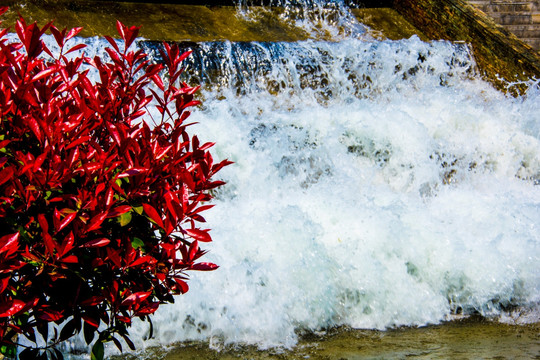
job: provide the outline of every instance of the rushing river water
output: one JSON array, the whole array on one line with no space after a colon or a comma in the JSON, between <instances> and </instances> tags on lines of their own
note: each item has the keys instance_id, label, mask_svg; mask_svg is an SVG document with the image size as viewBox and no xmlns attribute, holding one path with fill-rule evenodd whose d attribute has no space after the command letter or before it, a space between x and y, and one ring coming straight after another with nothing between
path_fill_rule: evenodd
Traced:
<instances>
[{"instance_id":1,"label":"rushing river water","mask_svg":"<svg viewBox=\"0 0 540 360\"><path fill-rule=\"evenodd\" d=\"M216 207L206 216L215 240L208 257L222 267L216 272L192 276L190 292L156 314L155 344L191 340L207 341L216 348L229 343L252 344L260 348L294 346L302 333L340 326L364 329L383 329L440 323L456 314L479 314L512 322L537 322L540 293L540 105L538 89L518 98L507 97L474 76L474 62L465 45L446 42L425 43L416 38L399 41L368 41L360 37L334 42L258 43L203 43L197 47L190 72L206 85L203 108L192 115L203 137L217 142L215 155L236 162L221 174L228 184L217 193ZM146 327L136 330L144 335Z\"/></svg>"},{"instance_id":2,"label":"rushing river water","mask_svg":"<svg viewBox=\"0 0 540 360\"><path fill-rule=\"evenodd\" d=\"M207 259L221 266L216 272L191 274L190 292L177 298L175 304L161 307L154 317L154 339L136 343L140 347L195 340L207 342L216 349L228 344L246 344L261 348L292 348L301 336L330 328L385 329L441 323L458 315L477 314L508 323L535 323L539 321L540 281L540 90L535 86L519 98L506 96L478 77L467 45L441 41L423 42L416 37L398 41L374 41L362 26L347 18L345 23L327 22L324 31L334 32L335 41L252 43L213 42L196 44L187 71L193 83L201 82L203 104L190 118L200 124L191 128L203 141L215 141L214 157L236 162L219 173L228 184L217 191L215 205L205 216L214 238ZM97 38L88 38L89 52L101 53L105 43ZM134 324L133 339L146 337L147 323ZM157 45L142 40L139 44L152 52Z\"/></svg>"}]
</instances>

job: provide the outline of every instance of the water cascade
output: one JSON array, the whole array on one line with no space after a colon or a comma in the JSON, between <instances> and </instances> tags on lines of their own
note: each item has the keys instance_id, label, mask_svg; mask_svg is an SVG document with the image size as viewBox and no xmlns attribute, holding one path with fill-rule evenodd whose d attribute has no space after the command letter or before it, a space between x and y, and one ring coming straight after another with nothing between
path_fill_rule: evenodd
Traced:
<instances>
[{"instance_id":1,"label":"water cascade","mask_svg":"<svg viewBox=\"0 0 540 360\"><path fill-rule=\"evenodd\" d=\"M188 81L202 83L202 106L190 118L198 123L193 129L202 140L216 141L215 157L236 162L220 174L228 184L216 193L215 207L205 216L214 237L207 260L220 264L218 271L192 275L188 294L178 297L174 305L160 307L154 319L154 338L137 346L164 345L187 340L207 341L216 348L228 344L251 344L261 348L294 346L301 334L342 326L364 329L383 329L439 323L463 315L478 314L502 321L522 323L538 320L540 296L540 92L534 86L519 98L504 95L479 78L467 45L442 41L424 42L416 37L397 41L375 40L366 27L356 22L340 2L331 9L289 6L282 16L289 16L310 31L323 33L332 41L317 39L295 42L206 42L192 45L194 52L187 67ZM147 336L147 322L134 325L133 338ZM106 43L91 37L89 51L101 52ZM152 52L156 44L142 40L138 43ZM250 11L240 7L238 16L250 17Z\"/></svg>"},{"instance_id":2,"label":"water cascade","mask_svg":"<svg viewBox=\"0 0 540 360\"><path fill-rule=\"evenodd\" d=\"M236 161L222 175L228 184L217 193L216 207L206 216L216 239L209 256L222 267L216 272L193 277L190 292L156 315L156 338L161 343L188 340L205 340L216 346L229 343L252 343L262 348L294 345L299 334L341 325L377 329L438 323L463 313L523 321L538 319L537 305L540 298L540 159L539 91L534 89L521 98L506 97L475 76L475 64L466 45L447 42L422 42L416 37L399 41L374 41L363 25L351 21L352 17L341 16L347 23L325 22L335 41L312 40L289 43L242 43L220 42L197 44L187 72L204 85L203 108L192 115L200 132L217 143L216 156ZM304 25L323 29L324 16ZM515 309L529 313L517 320Z\"/></svg>"}]
</instances>

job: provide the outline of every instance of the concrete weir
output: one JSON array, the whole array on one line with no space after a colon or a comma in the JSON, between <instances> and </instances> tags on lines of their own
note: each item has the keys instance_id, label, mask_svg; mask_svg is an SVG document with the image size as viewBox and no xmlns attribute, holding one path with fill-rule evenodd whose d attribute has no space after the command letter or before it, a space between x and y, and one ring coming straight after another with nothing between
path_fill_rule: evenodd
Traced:
<instances>
[{"instance_id":1,"label":"concrete weir","mask_svg":"<svg viewBox=\"0 0 540 360\"><path fill-rule=\"evenodd\" d=\"M237 10L234 0L162 0L155 4L142 0L120 1L96 0L11 0L6 3L12 8L5 18L5 25L12 25L20 12L28 21L36 21L41 24L54 19L57 27L84 26L83 36L116 35L115 18L131 25L142 25L141 35L149 40L190 41L195 42L217 40L244 41L296 41L311 38L329 40L324 33L308 34L305 30L274 16L285 10L275 5L283 2L278 0L245 0L241 2L256 12L260 11L255 22L235 15ZM351 6L353 14L382 37L393 39L406 38L414 34L425 40L447 40L465 42L471 45L480 73L499 88L505 89L508 83L518 82L540 77L540 58L538 52L496 23L484 13L463 0L347 0L347 4ZM513 86L511 91L519 93L526 89L525 85ZM270 8L272 12L262 10Z\"/></svg>"}]
</instances>

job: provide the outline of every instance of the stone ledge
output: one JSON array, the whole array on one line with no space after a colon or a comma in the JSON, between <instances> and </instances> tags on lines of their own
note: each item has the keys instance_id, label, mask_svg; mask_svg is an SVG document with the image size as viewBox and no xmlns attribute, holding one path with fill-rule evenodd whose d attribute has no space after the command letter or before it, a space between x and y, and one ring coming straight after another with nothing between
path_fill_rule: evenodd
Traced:
<instances>
[{"instance_id":1,"label":"stone ledge","mask_svg":"<svg viewBox=\"0 0 540 360\"><path fill-rule=\"evenodd\" d=\"M508 25L529 24L533 24L533 18L531 14L519 14L497 13L487 13L487 15L491 16L495 21L501 25Z\"/></svg>"},{"instance_id":2,"label":"stone ledge","mask_svg":"<svg viewBox=\"0 0 540 360\"><path fill-rule=\"evenodd\" d=\"M540 39L540 24L535 24L531 25L509 25L504 27L509 30L519 38L522 40L528 39L532 39L536 38Z\"/></svg>"}]
</instances>

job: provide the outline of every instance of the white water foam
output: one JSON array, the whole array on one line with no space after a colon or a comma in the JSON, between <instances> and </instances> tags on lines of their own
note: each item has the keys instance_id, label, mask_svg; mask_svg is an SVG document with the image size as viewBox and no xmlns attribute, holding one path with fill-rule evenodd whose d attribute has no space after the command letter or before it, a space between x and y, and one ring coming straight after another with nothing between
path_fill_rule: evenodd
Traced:
<instances>
[{"instance_id":1,"label":"white water foam","mask_svg":"<svg viewBox=\"0 0 540 360\"><path fill-rule=\"evenodd\" d=\"M234 87L239 82L222 80L220 89L205 92L203 109L191 115L199 124L195 129L206 140L216 141L215 156L236 161L219 175L229 183L217 193L216 207L205 214L215 239L208 257L222 267L212 273L192 274L189 293L176 299L178 303L161 307L155 318L155 340L147 344L164 344L186 340L206 340L215 346L231 343L254 344L262 348L295 345L299 333L341 325L373 329L438 323L460 313L507 317L513 308L535 307L540 300L540 189L538 185L540 172L539 92L534 89L521 98L506 97L472 75L473 63L462 46L444 42L425 43L413 38L403 41L276 44L282 52L263 73L242 78L243 92ZM245 57L234 44L227 44L230 53L220 56L223 61ZM302 76L328 80L321 86L302 86ZM314 59L319 68L302 73L306 59ZM284 84L276 91L267 91L270 78ZM533 311L528 321L538 321L538 312ZM357 79L372 79L366 87Z\"/></svg>"}]
</instances>

